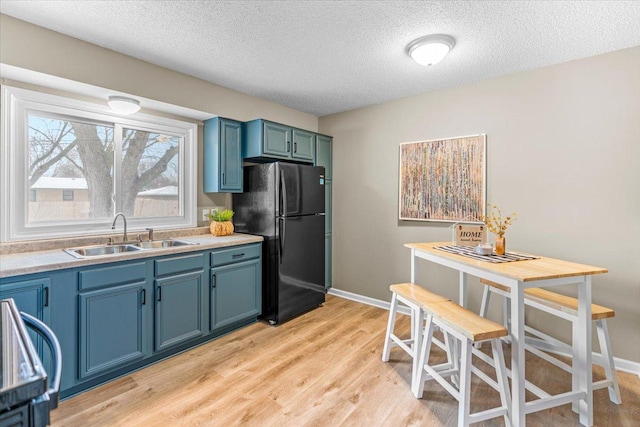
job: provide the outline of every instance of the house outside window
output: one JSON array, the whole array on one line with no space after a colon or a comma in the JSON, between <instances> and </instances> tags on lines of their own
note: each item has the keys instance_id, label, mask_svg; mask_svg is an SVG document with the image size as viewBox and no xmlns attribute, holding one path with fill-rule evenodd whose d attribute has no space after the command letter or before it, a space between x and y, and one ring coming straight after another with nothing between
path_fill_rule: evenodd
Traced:
<instances>
[{"instance_id":1,"label":"house outside window","mask_svg":"<svg viewBox=\"0 0 640 427\"><path fill-rule=\"evenodd\" d=\"M2 221L0 225L2 241L20 240L90 234L108 231L115 212L124 212L132 230L136 227L174 228L195 226L196 175L196 124L143 114L126 117L115 115L105 106L27 90L2 86L2 153L11 153L2 160L2 186L0 194Z\"/></svg>"}]
</instances>

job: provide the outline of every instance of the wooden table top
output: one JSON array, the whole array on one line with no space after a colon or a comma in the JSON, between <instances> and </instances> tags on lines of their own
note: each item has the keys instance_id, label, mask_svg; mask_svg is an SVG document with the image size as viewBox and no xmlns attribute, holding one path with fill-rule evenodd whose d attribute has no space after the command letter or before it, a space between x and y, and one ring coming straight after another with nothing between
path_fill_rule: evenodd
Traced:
<instances>
[{"instance_id":1,"label":"wooden table top","mask_svg":"<svg viewBox=\"0 0 640 427\"><path fill-rule=\"evenodd\" d=\"M541 257L537 259L498 263L493 263L481 261L436 249L434 247L452 245L452 242L427 242L425 243L405 243L405 247L422 251L441 258L452 260L504 276L524 282L549 279L588 275L608 273L608 269L575 263L546 257Z\"/></svg>"}]
</instances>

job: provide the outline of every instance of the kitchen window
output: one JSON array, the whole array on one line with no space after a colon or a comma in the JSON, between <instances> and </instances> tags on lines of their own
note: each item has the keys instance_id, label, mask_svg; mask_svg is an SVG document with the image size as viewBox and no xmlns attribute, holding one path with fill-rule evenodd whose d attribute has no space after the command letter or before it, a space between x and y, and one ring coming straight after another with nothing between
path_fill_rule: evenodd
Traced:
<instances>
[{"instance_id":1,"label":"kitchen window","mask_svg":"<svg viewBox=\"0 0 640 427\"><path fill-rule=\"evenodd\" d=\"M123 212L127 217L130 229L191 227L196 225L195 207L196 193L196 124L140 113L127 118L114 114L106 106L18 88L2 86L2 147L0 211L2 215L1 228L1 241L26 240L89 234L111 233L111 223L116 212Z\"/></svg>"}]
</instances>

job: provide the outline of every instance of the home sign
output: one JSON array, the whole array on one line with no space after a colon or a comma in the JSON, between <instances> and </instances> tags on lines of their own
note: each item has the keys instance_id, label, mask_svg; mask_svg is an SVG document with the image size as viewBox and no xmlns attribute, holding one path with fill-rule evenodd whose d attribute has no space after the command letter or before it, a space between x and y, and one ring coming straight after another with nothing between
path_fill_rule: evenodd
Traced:
<instances>
[{"instance_id":1,"label":"home sign","mask_svg":"<svg viewBox=\"0 0 640 427\"><path fill-rule=\"evenodd\" d=\"M454 227L454 244L458 246L467 246L474 247L486 241L486 225L480 225L456 224Z\"/></svg>"}]
</instances>

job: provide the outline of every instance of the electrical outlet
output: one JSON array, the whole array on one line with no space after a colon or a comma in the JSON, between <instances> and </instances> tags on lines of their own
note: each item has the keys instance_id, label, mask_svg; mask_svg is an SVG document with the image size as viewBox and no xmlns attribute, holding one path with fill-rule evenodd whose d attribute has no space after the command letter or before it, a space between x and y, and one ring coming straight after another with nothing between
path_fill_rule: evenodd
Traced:
<instances>
[{"instance_id":1,"label":"electrical outlet","mask_svg":"<svg viewBox=\"0 0 640 427\"><path fill-rule=\"evenodd\" d=\"M210 209L208 208L203 208L202 211L202 221L205 222L209 221L209 218L206 216L210 213Z\"/></svg>"}]
</instances>

